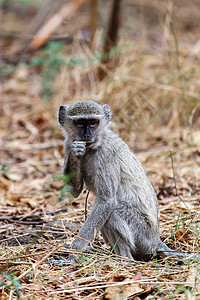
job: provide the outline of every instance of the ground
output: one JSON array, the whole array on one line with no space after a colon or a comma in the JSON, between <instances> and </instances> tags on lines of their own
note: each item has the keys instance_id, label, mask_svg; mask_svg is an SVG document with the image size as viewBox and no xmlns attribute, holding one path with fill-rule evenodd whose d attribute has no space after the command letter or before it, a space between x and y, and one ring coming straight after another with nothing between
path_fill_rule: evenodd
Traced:
<instances>
[{"instance_id":1,"label":"ground","mask_svg":"<svg viewBox=\"0 0 200 300\"><path fill-rule=\"evenodd\" d=\"M125 140L141 161L157 193L160 210L160 237L173 249L191 253L199 252L200 234L200 120L199 94L200 88L199 45L198 41L199 25L198 1L185 2L181 10L179 1L166 1L165 6L159 1L153 1L150 7L146 1L126 3L123 7L123 23L121 27L117 56L106 78L100 82L97 75L97 69L101 66L98 57L102 31L98 31L96 37L96 55L87 43L79 43L79 30L87 26L88 8L87 4L75 14L70 22L61 26L60 31L76 35L76 39L72 45L50 46L28 54L25 61L18 63L9 61L7 53L15 48L15 41L9 42L3 39L0 44L4 51L2 80L0 84L0 165L0 241L1 245L0 258L0 294L2 299L92 299L146 299L200 299L199 261L189 261L181 262L175 259L153 260L147 263L133 262L113 255L105 244L99 233L93 244L101 251L80 254L78 261L69 266L52 265L52 259L58 257L66 258L70 252L70 246L74 237L85 220L85 204L87 192L83 191L77 200L64 193L62 177L63 155L63 138L57 123L57 111L60 104L80 99L92 99L102 103L108 103L113 111L112 129ZM19 32L29 23L29 18L20 19L16 9L3 12L5 33L16 27ZM87 203L88 214L94 202L94 197L90 192ZM33 9L25 13L32 16L36 9L33 4ZM48 82L46 91L43 87Z\"/></svg>"}]
</instances>

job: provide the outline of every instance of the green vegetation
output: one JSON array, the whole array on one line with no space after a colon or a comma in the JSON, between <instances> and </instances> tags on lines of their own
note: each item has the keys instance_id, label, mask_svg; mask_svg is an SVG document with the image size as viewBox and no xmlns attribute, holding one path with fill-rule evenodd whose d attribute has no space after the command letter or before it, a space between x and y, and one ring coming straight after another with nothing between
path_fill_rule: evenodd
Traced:
<instances>
[{"instance_id":1,"label":"green vegetation","mask_svg":"<svg viewBox=\"0 0 200 300\"><path fill-rule=\"evenodd\" d=\"M17 297L17 299L20 299L20 280L16 279L16 275L13 273L11 274L3 273L4 281L1 281L0 283L0 287L5 287L8 291L12 290L16 293Z\"/></svg>"},{"instance_id":2,"label":"green vegetation","mask_svg":"<svg viewBox=\"0 0 200 300\"><path fill-rule=\"evenodd\" d=\"M41 94L44 100L47 101L51 99L54 94L54 82L57 75L62 65L66 64L65 56L60 53L64 46L63 42L49 42L46 46L42 53L41 57L36 57L38 56L33 57L31 61L31 65L37 67L42 68L41 73Z\"/></svg>"}]
</instances>

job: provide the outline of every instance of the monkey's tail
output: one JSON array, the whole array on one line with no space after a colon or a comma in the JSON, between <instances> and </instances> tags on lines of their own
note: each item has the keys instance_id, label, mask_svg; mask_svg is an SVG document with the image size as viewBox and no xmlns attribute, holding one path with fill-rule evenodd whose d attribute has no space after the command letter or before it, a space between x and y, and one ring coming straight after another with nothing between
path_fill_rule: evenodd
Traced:
<instances>
[{"instance_id":1,"label":"monkey's tail","mask_svg":"<svg viewBox=\"0 0 200 300\"><path fill-rule=\"evenodd\" d=\"M184 259L200 259L200 255L198 254L190 254L184 253L177 251L171 249L159 239L158 244L156 250L157 257L158 256L163 258L168 257Z\"/></svg>"}]
</instances>

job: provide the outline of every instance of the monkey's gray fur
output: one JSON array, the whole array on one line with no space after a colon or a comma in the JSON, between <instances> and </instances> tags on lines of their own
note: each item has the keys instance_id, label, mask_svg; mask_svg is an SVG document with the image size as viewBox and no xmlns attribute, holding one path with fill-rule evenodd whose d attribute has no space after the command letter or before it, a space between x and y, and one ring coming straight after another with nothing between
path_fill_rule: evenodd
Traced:
<instances>
[{"instance_id":1,"label":"monkey's gray fur","mask_svg":"<svg viewBox=\"0 0 200 300\"><path fill-rule=\"evenodd\" d=\"M80 230L78 235L73 242L72 248L84 250L88 243L82 239L90 241L93 239L97 231L100 230L107 244L111 246L115 254L135 260L148 260L154 256L187 258L189 255L171 250L161 240L159 234L159 211L157 199L155 192L141 164L134 154L120 137L113 133L108 126L111 119L111 112L108 105L100 105L93 101L82 100L66 106L61 106L58 113L58 118L60 126L65 136L65 158L63 172L66 175L72 173L75 175L71 180L74 196L78 197L83 188L83 183L85 183L88 189L96 195L96 199L91 212L85 223ZM87 122L91 122L93 119L91 128ZM88 130L88 134L79 133ZM78 121L78 128L74 123ZM82 128L86 125L86 129Z\"/></svg>"}]
</instances>

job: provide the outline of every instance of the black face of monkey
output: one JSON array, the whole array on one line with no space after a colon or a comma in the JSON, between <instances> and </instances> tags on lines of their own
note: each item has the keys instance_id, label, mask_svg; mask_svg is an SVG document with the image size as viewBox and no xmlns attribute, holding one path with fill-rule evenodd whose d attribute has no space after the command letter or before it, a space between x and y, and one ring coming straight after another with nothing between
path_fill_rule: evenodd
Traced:
<instances>
[{"instance_id":1,"label":"black face of monkey","mask_svg":"<svg viewBox=\"0 0 200 300\"><path fill-rule=\"evenodd\" d=\"M82 141L86 143L86 147L93 149L97 149L100 144L108 125L111 119L111 113L110 109L108 105L101 105L93 101L86 100L82 100L72 104L64 105L60 106L58 113L58 121L63 132L67 139L72 143L75 141Z\"/></svg>"},{"instance_id":2,"label":"black face of monkey","mask_svg":"<svg viewBox=\"0 0 200 300\"><path fill-rule=\"evenodd\" d=\"M96 137L95 132L95 131L99 124L99 119L91 118L93 119L87 119L81 118L74 120L74 123L77 128L78 128L79 132L79 137L80 141L84 141L89 142L89 144L94 142Z\"/></svg>"}]
</instances>

